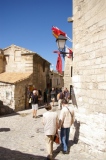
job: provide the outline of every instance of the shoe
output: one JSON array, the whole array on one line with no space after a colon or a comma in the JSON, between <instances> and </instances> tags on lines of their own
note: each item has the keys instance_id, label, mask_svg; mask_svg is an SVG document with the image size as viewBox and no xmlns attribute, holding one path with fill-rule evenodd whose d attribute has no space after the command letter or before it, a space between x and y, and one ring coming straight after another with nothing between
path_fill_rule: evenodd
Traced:
<instances>
[{"instance_id":1,"label":"shoe","mask_svg":"<svg viewBox=\"0 0 106 160\"><path fill-rule=\"evenodd\" d=\"M35 116L32 117L35 118Z\"/></svg>"},{"instance_id":2,"label":"shoe","mask_svg":"<svg viewBox=\"0 0 106 160\"><path fill-rule=\"evenodd\" d=\"M51 158L53 157L48 155L46 160L54 160Z\"/></svg>"},{"instance_id":3,"label":"shoe","mask_svg":"<svg viewBox=\"0 0 106 160\"><path fill-rule=\"evenodd\" d=\"M69 154L69 152L68 151L64 151L61 153L65 154Z\"/></svg>"},{"instance_id":4,"label":"shoe","mask_svg":"<svg viewBox=\"0 0 106 160\"><path fill-rule=\"evenodd\" d=\"M47 157L47 159L45 160L52 160L52 158Z\"/></svg>"}]
</instances>

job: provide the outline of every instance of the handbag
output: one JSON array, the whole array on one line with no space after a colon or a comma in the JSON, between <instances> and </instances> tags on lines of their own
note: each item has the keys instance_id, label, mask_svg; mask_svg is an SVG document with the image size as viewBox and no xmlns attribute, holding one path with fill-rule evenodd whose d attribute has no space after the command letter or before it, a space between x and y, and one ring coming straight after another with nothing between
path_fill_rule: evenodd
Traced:
<instances>
[{"instance_id":1,"label":"handbag","mask_svg":"<svg viewBox=\"0 0 106 160\"><path fill-rule=\"evenodd\" d=\"M54 137L54 141L56 144L60 144L60 141L58 133L56 133Z\"/></svg>"},{"instance_id":2,"label":"handbag","mask_svg":"<svg viewBox=\"0 0 106 160\"><path fill-rule=\"evenodd\" d=\"M29 100L29 103L31 103L31 97Z\"/></svg>"}]
</instances>

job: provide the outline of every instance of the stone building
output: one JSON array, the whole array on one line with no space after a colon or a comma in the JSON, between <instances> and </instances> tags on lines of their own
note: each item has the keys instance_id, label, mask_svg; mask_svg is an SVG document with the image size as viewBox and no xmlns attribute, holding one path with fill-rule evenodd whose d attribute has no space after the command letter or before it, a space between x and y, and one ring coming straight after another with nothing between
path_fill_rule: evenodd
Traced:
<instances>
[{"instance_id":1,"label":"stone building","mask_svg":"<svg viewBox=\"0 0 106 160\"><path fill-rule=\"evenodd\" d=\"M60 88L64 87L64 82L63 75L64 77L63 73L61 74L55 71L50 71L49 75L50 77L50 88L55 87L56 88Z\"/></svg>"},{"instance_id":2,"label":"stone building","mask_svg":"<svg viewBox=\"0 0 106 160\"><path fill-rule=\"evenodd\" d=\"M3 50L1 48L0 50L0 73L4 72L4 68L5 58L3 54Z\"/></svg>"},{"instance_id":3,"label":"stone building","mask_svg":"<svg viewBox=\"0 0 106 160\"><path fill-rule=\"evenodd\" d=\"M73 69L74 69L73 73L72 82L76 100L76 117L80 124L79 136L79 140L82 141L86 150L98 159L105 160L106 158L106 0L90 0L92 1L86 0L73 0L73 18L69 18L73 21L73 54L74 52L73 59Z\"/></svg>"},{"instance_id":4,"label":"stone building","mask_svg":"<svg viewBox=\"0 0 106 160\"><path fill-rule=\"evenodd\" d=\"M31 79L32 74L30 73L18 73L18 72L16 73L5 72L0 74L0 114L4 114L13 112L14 111L24 110L24 109L28 108L28 104L27 101L28 103L27 89L27 85L31 83L32 82Z\"/></svg>"},{"instance_id":5,"label":"stone building","mask_svg":"<svg viewBox=\"0 0 106 160\"><path fill-rule=\"evenodd\" d=\"M38 54L23 48L15 45L12 45L7 48L0 50L0 112L1 114L8 113L8 112L21 110L27 108L28 108L27 97L27 89L29 85L31 89L33 87L39 89L40 89L43 91L47 86L50 81L48 75L49 75L50 63L39 55Z\"/></svg>"},{"instance_id":6,"label":"stone building","mask_svg":"<svg viewBox=\"0 0 106 160\"><path fill-rule=\"evenodd\" d=\"M66 55L65 57L65 61L64 72L64 87L67 88L71 93L72 83L73 69L73 57L72 55L69 59Z\"/></svg>"}]
</instances>

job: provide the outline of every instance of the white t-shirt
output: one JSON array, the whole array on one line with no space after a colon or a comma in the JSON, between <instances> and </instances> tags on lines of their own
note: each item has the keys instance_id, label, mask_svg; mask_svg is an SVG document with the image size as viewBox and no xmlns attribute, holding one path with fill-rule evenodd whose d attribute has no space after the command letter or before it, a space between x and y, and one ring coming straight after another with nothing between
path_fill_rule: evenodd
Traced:
<instances>
[{"instance_id":1,"label":"white t-shirt","mask_svg":"<svg viewBox=\"0 0 106 160\"><path fill-rule=\"evenodd\" d=\"M62 110L61 110L61 112L60 112L60 117L59 117L59 120L61 120L62 126L63 128L69 128L71 126L71 122L72 122L72 116L73 116L73 120L75 118L75 115L74 115L74 110L72 105L69 105L69 106L68 105L63 106ZM72 116L70 115L70 112L71 112ZM69 111L71 111L69 112ZM68 108L68 109L67 109ZM69 110L68 109L69 109Z\"/></svg>"},{"instance_id":2,"label":"white t-shirt","mask_svg":"<svg viewBox=\"0 0 106 160\"><path fill-rule=\"evenodd\" d=\"M50 111L48 111L44 113L43 116L43 117L44 131L45 135L55 135L56 131L56 125L58 122L58 116L56 112Z\"/></svg>"}]
</instances>

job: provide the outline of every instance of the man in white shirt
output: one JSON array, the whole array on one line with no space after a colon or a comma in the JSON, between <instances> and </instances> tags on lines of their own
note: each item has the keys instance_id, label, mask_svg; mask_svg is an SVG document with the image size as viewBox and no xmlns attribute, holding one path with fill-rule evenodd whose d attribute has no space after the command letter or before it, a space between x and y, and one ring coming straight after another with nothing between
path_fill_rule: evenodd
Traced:
<instances>
[{"instance_id":1,"label":"man in white shirt","mask_svg":"<svg viewBox=\"0 0 106 160\"><path fill-rule=\"evenodd\" d=\"M69 138L70 128L74 121L74 110L71 104L70 106L65 98L64 100L63 98L62 103L62 109L60 113L59 122L59 128L61 128L61 130L60 134L62 146L63 152L63 154L67 154L69 153L68 150L68 146Z\"/></svg>"},{"instance_id":2,"label":"man in white shirt","mask_svg":"<svg viewBox=\"0 0 106 160\"><path fill-rule=\"evenodd\" d=\"M52 111L52 109L51 111L52 107L49 103L49 105L47 105L46 104L45 109L48 111L44 113L43 116L44 131L45 135L47 149L48 155L47 160L52 160L53 146L54 137L58 129L58 117L57 113Z\"/></svg>"}]
</instances>

